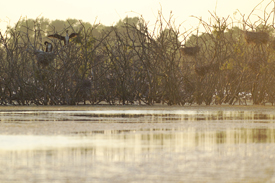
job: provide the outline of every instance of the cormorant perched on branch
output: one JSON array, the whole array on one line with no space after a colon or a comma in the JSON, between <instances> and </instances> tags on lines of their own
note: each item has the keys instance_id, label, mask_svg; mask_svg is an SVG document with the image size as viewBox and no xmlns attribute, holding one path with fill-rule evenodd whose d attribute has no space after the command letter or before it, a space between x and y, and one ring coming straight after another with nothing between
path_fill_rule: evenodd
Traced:
<instances>
[{"instance_id":1,"label":"cormorant perched on branch","mask_svg":"<svg viewBox=\"0 0 275 183\"><path fill-rule=\"evenodd\" d=\"M193 47L188 47L184 45L183 44L184 48L180 48L180 52L181 51L183 55L195 56L200 50L200 47L197 46Z\"/></svg>"},{"instance_id":2,"label":"cormorant perched on branch","mask_svg":"<svg viewBox=\"0 0 275 183\"><path fill-rule=\"evenodd\" d=\"M44 52L52 52L53 50L53 45L50 43L46 41L44 43L46 46L46 51Z\"/></svg>"},{"instance_id":3,"label":"cormorant perched on branch","mask_svg":"<svg viewBox=\"0 0 275 183\"><path fill-rule=\"evenodd\" d=\"M64 41L64 45L68 45L69 41L69 39L76 37L80 34L77 33L73 33L69 35L68 32L68 30L66 30L66 36L62 36L58 34L57 33L52 35L48 35L47 37L60 39L60 40Z\"/></svg>"}]
</instances>

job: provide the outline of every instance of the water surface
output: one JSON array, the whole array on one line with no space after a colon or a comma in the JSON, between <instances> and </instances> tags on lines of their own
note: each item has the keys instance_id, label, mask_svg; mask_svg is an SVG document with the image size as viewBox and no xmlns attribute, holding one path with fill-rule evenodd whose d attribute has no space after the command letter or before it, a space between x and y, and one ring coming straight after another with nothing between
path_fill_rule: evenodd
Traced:
<instances>
[{"instance_id":1,"label":"water surface","mask_svg":"<svg viewBox=\"0 0 275 183\"><path fill-rule=\"evenodd\" d=\"M275 182L275 115L274 108L270 106L265 107L239 106L184 107L142 106L110 106L44 107L0 107L0 182L69 182L182 182Z\"/></svg>"}]
</instances>

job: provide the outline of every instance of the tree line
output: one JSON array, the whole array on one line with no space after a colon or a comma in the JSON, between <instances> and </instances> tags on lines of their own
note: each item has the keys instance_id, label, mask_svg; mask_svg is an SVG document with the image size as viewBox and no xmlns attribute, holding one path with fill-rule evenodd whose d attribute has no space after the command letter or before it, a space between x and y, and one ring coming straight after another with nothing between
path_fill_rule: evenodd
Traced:
<instances>
[{"instance_id":1,"label":"tree line","mask_svg":"<svg viewBox=\"0 0 275 183\"><path fill-rule=\"evenodd\" d=\"M35 19L22 19L13 27L8 27L5 33L0 33L0 105L27 105L31 104L42 105L74 105L82 103L97 104L104 102L110 104L146 104L151 105L158 103L170 105L215 104L228 104L232 105L236 103L245 104L250 101L254 104L273 103L275 98L275 63L274 56L275 42L273 37L274 31L274 24L268 23L271 16L266 16L252 23L243 16L243 21L235 26L232 19L211 14L212 22L206 22L198 18L200 25L205 29L202 33L195 29L181 33L180 28L174 25L172 15L166 20L160 11L155 25L151 26L141 17L125 18L113 26L106 26L99 24L92 24L73 19L51 21L43 17ZM57 39L48 38L47 35L55 33L65 34L65 30L79 33L78 37L72 39L66 46ZM54 49L50 56L44 54L45 48L44 41L52 43Z\"/></svg>"}]
</instances>

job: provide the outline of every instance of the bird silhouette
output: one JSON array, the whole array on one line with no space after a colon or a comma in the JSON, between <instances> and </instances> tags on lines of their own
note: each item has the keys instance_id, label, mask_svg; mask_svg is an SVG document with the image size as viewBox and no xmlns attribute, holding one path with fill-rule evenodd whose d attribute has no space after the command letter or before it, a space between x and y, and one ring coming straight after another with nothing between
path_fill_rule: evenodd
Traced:
<instances>
[{"instance_id":1,"label":"bird silhouette","mask_svg":"<svg viewBox=\"0 0 275 183\"><path fill-rule=\"evenodd\" d=\"M46 46L46 51L44 52L52 52L53 50L53 45L50 43L46 41L44 43Z\"/></svg>"},{"instance_id":2,"label":"bird silhouette","mask_svg":"<svg viewBox=\"0 0 275 183\"><path fill-rule=\"evenodd\" d=\"M193 47L188 47L185 45L181 45L185 47L184 48L180 48L180 52L181 51L183 55L195 56L200 50L200 47L197 46Z\"/></svg>"},{"instance_id":3,"label":"bird silhouette","mask_svg":"<svg viewBox=\"0 0 275 183\"><path fill-rule=\"evenodd\" d=\"M69 39L76 37L80 34L78 33L73 33L69 35L68 32L68 30L66 30L66 36L62 36L56 33L57 34L48 35L47 37L51 38L55 38L60 40L63 41L64 41L64 45L68 45L69 43Z\"/></svg>"}]
</instances>

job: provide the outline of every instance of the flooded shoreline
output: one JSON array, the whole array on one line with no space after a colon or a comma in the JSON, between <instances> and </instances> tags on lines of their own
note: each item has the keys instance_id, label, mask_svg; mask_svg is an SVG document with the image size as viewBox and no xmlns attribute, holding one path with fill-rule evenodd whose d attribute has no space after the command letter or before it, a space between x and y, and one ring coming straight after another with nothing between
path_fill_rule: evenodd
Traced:
<instances>
[{"instance_id":1,"label":"flooded shoreline","mask_svg":"<svg viewBox=\"0 0 275 183\"><path fill-rule=\"evenodd\" d=\"M144 106L86 106L22 107L0 107L0 156L0 182L91 182L275 182L275 112L273 106L198 106L184 107Z\"/></svg>"}]
</instances>

